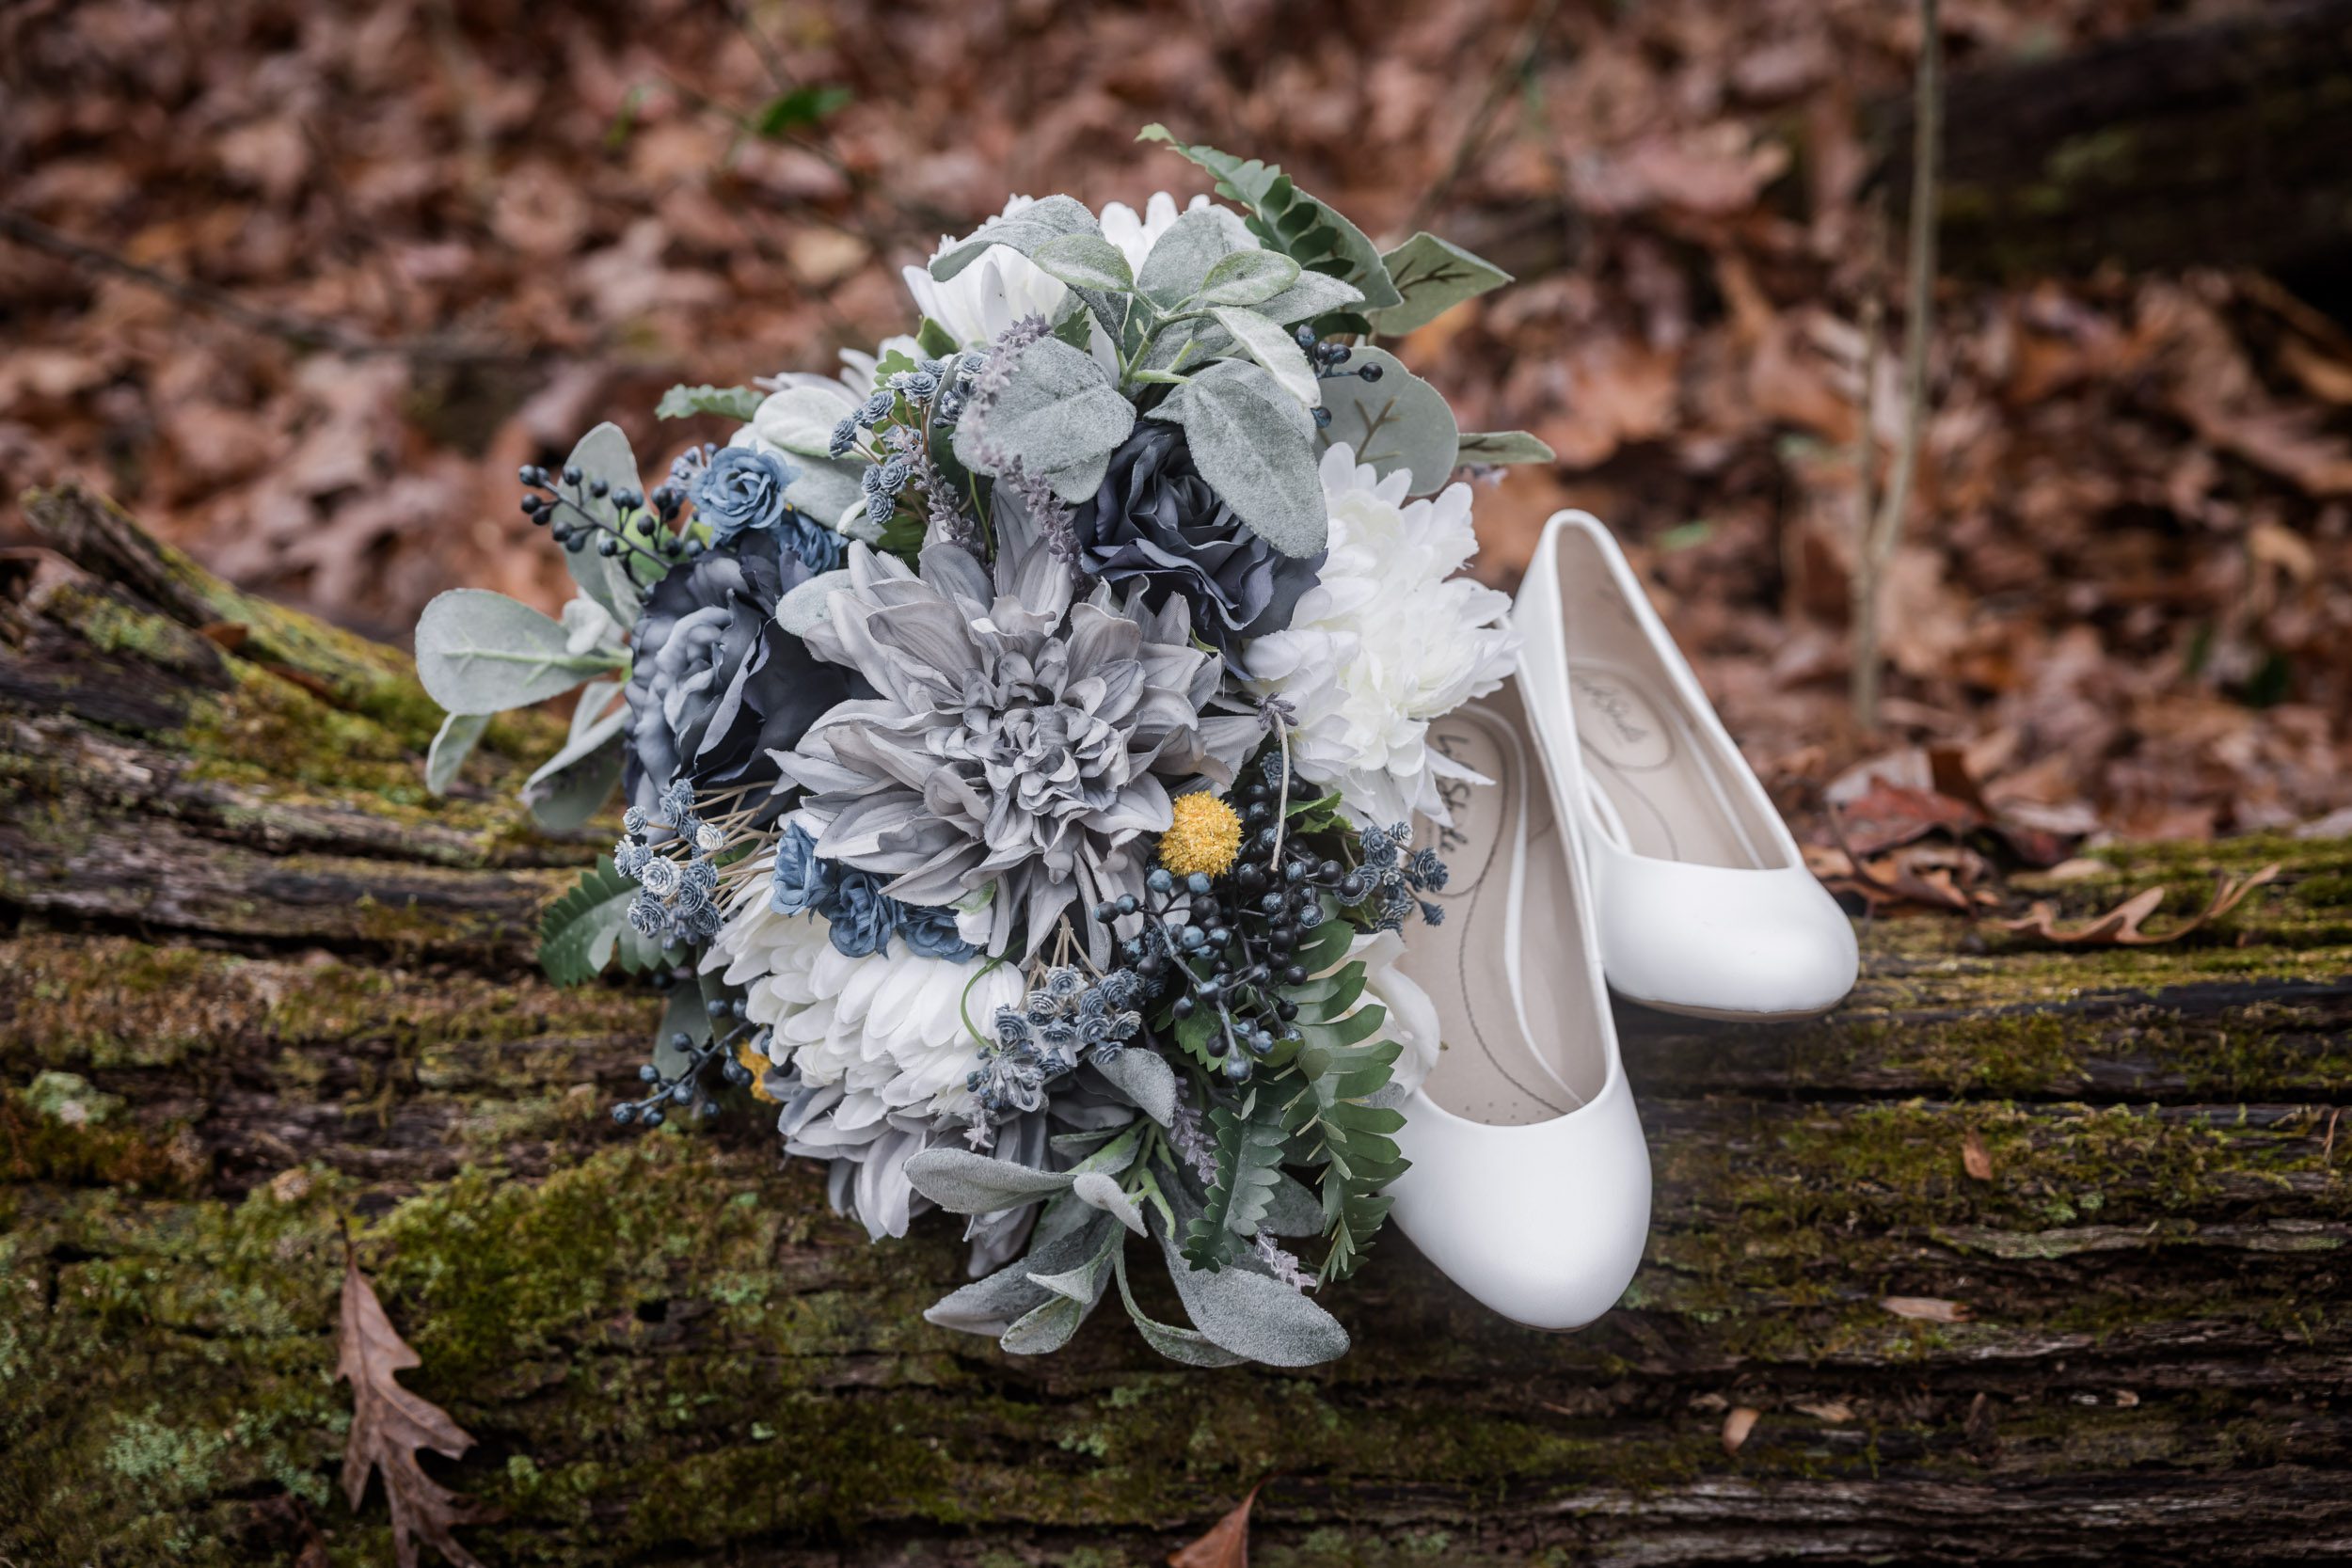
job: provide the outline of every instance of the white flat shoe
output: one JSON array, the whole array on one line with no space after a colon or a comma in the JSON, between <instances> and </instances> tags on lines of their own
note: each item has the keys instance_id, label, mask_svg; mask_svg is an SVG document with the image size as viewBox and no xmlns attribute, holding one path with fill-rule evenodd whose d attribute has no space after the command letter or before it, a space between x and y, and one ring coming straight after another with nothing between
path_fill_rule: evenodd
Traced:
<instances>
[{"instance_id":1,"label":"white flat shoe","mask_svg":"<svg viewBox=\"0 0 2352 1568\"><path fill-rule=\"evenodd\" d=\"M1625 998L1666 1012L1741 1020L1806 1018L1831 1008L1852 989L1859 955L1851 922L1804 865L1798 846L1724 729L1610 532L1587 513L1562 511L1549 520L1516 602L1514 619L1524 638L1520 681L1547 760L1573 811L1577 842L1597 894L1601 950L1609 986Z\"/></svg>"},{"instance_id":2,"label":"white flat shoe","mask_svg":"<svg viewBox=\"0 0 2352 1568\"><path fill-rule=\"evenodd\" d=\"M1406 1124L1395 1138L1412 1165L1391 1187L1394 1221L1437 1267L1486 1307L1527 1326L1556 1331L1583 1327L1613 1306L1633 1275L1647 1239L1651 1171L1605 991L1591 895L1560 831L1561 804L1514 683L1433 725L1431 743L1494 782L1453 802L1454 825L1422 832L1451 865L1443 924L1415 933L1401 966L1435 1004L1444 1048L1426 1081L1402 1102Z\"/></svg>"}]
</instances>

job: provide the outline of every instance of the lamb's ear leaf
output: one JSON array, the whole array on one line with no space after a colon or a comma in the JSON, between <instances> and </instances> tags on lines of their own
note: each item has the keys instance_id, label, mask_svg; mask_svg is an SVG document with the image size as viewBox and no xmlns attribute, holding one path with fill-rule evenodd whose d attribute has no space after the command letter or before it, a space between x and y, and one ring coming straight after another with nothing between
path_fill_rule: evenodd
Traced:
<instances>
[{"instance_id":1,"label":"lamb's ear leaf","mask_svg":"<svg viewBox=\"0 0 2352 1568\"><path fill-rule=\"evenodd\" d=\"M1457 466L1500 466L1520 464L1549 464L1556 461L1556 452L1545 442L1527 431L1462 433L1458 440Z\"/></svg>"},{"instance_id":2,"label":"lamb's ear leaf","mask_svg":"<svg viewBox=\"0 0 2352 1568\"><path fill-rule=\"evenodd\" d=\"M528 705L561 693L616 666L609 653L572 654L565 626L552 618L506 595L486 590L454 589L435 596L420 617L415 635L418 677L433 699L451 714L485 715Z\"/></svg>"},{"instance_id":3,"label":"lamb's ear leaf","mask_svg":"<svg viewBox=\"0 0 2352 1568\"><path fill-rule=\"evenodd\" d=\"M1175 389L1150 416L1183 425L1188 449L1200 474L1245 525L1282 554L1302 559L1325 548L1329 522L1312 446L1313 421L1304 406L1259 365L1239 360L1218 360Z\"/></svg>"},{"instance_id":4,"label":"lamb's ear leaf","mask_svg":"<svg viewBox=\"0 0 2352 1568\"><path fill-rule=\"evenodd\" d=\"M1304 1294L1263 1273L1232 1266L1213 1274L1191 1268L1182 1257L1175 1230L1152 1210L1149 1226L1162 1251L1180 1299L1201 1338L1227 1353L1276 1367L1305 1367L1335 1359L1349 1349L1349 1336L1338 1321ZM1188 1221L1199 1210L1188 1205L1177 1212L1178 1223Z\"/></svg>"},{"instance_id":5,"label":"lamb's ear leaf","mask_svg":"<svg viewBox=\"0 0 2352 1568\"><path fill-rule=\"evenodd\" d=\"M621 683L599 681L583 688L575 709L571 739L526 780L521 796L541 826L552 832L568 832L582 826L605 803L619 782L625 762L620 737L629 717L627 703L614 701Z\"/></svg>"},{"instance_id":6,"label":"lamb's ear leaf","mask_svg":"<svg viewBox=\"0 0 2352 1568\"><path fill-rule=\"evenodd\" d=\"M1356 375L1338 375L1322 383L1324 401L1333 418L1317 435L1324 449L1343 442L1352 449L1359 463L1370 464L1382 478L1404 468L1412 475L1408 495L1429 495L1447 484L1456 465L1459 429L1451 407L1434 387L1411 373L1393 355L1377 348L1357 348L1347 364L1350 371L1376 365L1381 372L1378 381L1368 382Z\"/></svg>"},{"instance_id":7,"label":"lamb's ear leaf","mask_svg":"<svg viewBox=\"0 0 2352 1568\"><path fill-rule=\"evenodd\" d=\"M1295 337L1265 317L1248 309L1222 307L1212 309L1211 316L1232 335L1242 351L1306 408L1320 406L1320 388L1314 371Z\"/></svg>"},{"instance_id":8,"label":"lamb's ear leaf","mask_svg":"<svg viewBox=\"0 0 2352 1568\"><path fill-rule=\"evenodd\" d=\"M1095 1069L1153 1122L1164 1127L1172 1123L1175 1115L1176 1077L1167 1061L1152 1050L1133 1045L1109 1057L1093 1058Z\"/></svg>"},{"instance_id":9,"label":"lamb's ear leaf","mask_svg":"<svg viewBox=\"0 0 2352 1568\"><path fill-rule=\"evenodd\" d=\"M1294 283L1280 293L1256 307L1259 312L1280 325L1290 325L1304 321L1312 321L1363 303L1363 293L1353 285L1322 272L1302 271Z\"/></svg>"},{"instance_id":10,"label":"lamb's ear leaf","mask_svg":"<svg viewBox=\"0 0 2352 1568\"><path fill-rule=\"evenodd\" d=\"M1027 1204L1070 1189L1074 1179L1072 1173L1041 1171L962 1148L930 1148L910 1158L904 1171L914 1188L951 1213L989 1213Z\"/></svg>"},{"instance_id":11,"label":"lamb's ear leaf","mask_svg":"<svg viewBox=\"0 0 2352 1568\"><path fill-rule=\"evenodd\" d=\"M1078 201L1065 195L1055 195L1038 200L1013 214L990 219L970 236L933 259L929 269L933 278L944 281L953 278L995 245L1004 245L1029 257L1047 242L1062 235L1101 231L1093 214Z\"/></svg>"},{"instance_id":12,"label":"lamb's ear leaf","mask_svg":"<svg viewBox=\"0 0 2352 1568\"><path fill-rule=\"evenodd\" d=\"M1018 458L1027 471L1044 478L1064 502L1085 500L1100 483L1110 455L1132 430L1136 408L1114 386L1107 372L1087 353L1048 336L1023 349L1004 389L977 428L970 419L959 424L953 447L957 459L975 471L995 475L1003 464L987 458Z\"/></svg>"},{"instance_id":13,"label":"lamb's ear leaf","mask_svg":"<svg viewBox=\"0 0 2352 1568\"><path fill-rule=\"evenodd\" d=\"M722 388L709 384L691 386L681 384L671 387L656 405L656 416L664 420L704 414L719 415L740 421L750 420L763 398L758 390L741 386Z\"/></svg>"},{"instance_id":14,"label":"lamb's ear leaf","mask_svg":"<svg viewBox=\"0 0 2352 1568\"><path fill-rule=\"evenodd\" d=\"M1302 191L1279 168L1258 160L1246 161L1205 145L1184 143L1159 123L1145 126L1137 140L1161 142L1216 177L1217 192L1249 210L1251 229L1264 244L1293 257L1310 270L1327 273L1359 287L1366 309L1377 310L1402 304L1402 296L1391 282L1380 254L1362 231L1335 209Z\"/></svg>"},{"instance_id":15,"label":"lamb's ear leaf","mask_svg":"<svg viewBox=\"0 0 2352 1568\"><path fill-rule=\"evenodd\" d=\"M830 459L833 433L852 407L839 393L847 389L801 385L786 387L764 399L749 418L755 436L790 455L792 467L800 467L799 458Z\"/></svg>"},{"instance_id":16,"label":"lamb's ear leaf","mask_svg":"<svg viewBox=\"0 0 2352 1568\"><path fill-rule=\"evenodd\" d=\"M1163 312L1170 312L1196 301L1215 269L1230 257L1254 248L1249 233L1239 219L1226 210L1211 207L1184 213L1154 244L1136 277L1136 291Z\"/></svg>"},{"instance_id":17,"label":"lamb's ear leaf","mask_svg":"<svg viewBox=\"0 0 2352 1568\"><path fill-rule=\"evenodd\" d=\"M1455 305L1513 280L1511 275L1470 252L1426 231L1422 231L1383 256L1383 263L1402 300L1400 304L1366 312L1374 329L1384 335L1401 335L1417 329Z\"/></svg>"},{"instance_id":18,"label":"lamb's ear leaf","mask_svg":"<svg viewBox=\"0 0 2352 1568\"><path fill-rule=\"evenodd\" d=\"M1041 244L1029 256L1034 264L1073 289L1121 293L1132 292L1136 279L1124 254L1098 231L1061 233Z\"/></svg>"},{"instance_id":19,"label":"lamb's ear leaf","mask_svg":"<svg viewBox=\"0 0 2352 1568\"><path fill-rule=\"evenodd\" d=\"M1303 274L1298 262L1278 251L1257 249L1232 252L1216 262L1203 278L1199 294L1202 305L1259 308L1290 289Z\"/></svg>"},{"instance_id":20,"label":"lamb's ear leaf","mask_svg":"<svg viewBox=\"0 0 2352 1568\"><path fill-rule=\"evenodd\" d=\"M488 724L490 715L449 713L445 718L429 749L424 778L429 794L444 797Z\"/></svg>"},{"instance_id":21,"label":"lamb's ear leaf","mask_svg":"<svg viewBox=\"0 0 2352 1568\"><path fill-rule=\"evenodd\" d=\"M1114 1257L1114 1272L1123 1304L1140 1336L1152 1348L1169 1359L1193 1367L1216 1368L1242 1364L1247 1358L1218 1347L1195 1329L1168 1325L1152 1319L1137 1305L1128 1283L1122 1253Z\"/></svg>"},{"instance_id":22,"label":"lamb's ear leaf","mask_svg":"<svg viewBox=\"0 0 2352 1568\"><path fill-rule=\"evenodd\" d=\"M1098 1171L1090 1171L1076 1176L1071 1190L1082 1202L1115 1216L1129 1230L1139 1236L1145 1234L1143 1219L1134 1198L1122 1189L1116 1179Z\"/></svg>"}]
</instances>

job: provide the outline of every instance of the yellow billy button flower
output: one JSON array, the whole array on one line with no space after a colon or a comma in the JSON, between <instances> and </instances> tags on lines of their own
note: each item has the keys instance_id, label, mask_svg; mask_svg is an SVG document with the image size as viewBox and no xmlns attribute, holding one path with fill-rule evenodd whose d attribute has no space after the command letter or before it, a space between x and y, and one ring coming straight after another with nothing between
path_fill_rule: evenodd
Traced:
<instances>
[{"instance_id":1,"label":"yellow billy button flower","mask_svg":"<svg viewBox=\"0 0 2352 1568\"><path fill-rule=\"evenodd\" d=\"M776 1103L775 1098L764 1089L761 1079L771 1065L765 1053L757 1048L748 1037L738 1046L739 1060L753 1074L749 1089L756 1101L768 1103Z\"/></svg>"},{"instance_id":2,"label":"yellow billy button flower","mask_svg":"<svg viewBox=\"0 0 2352 1568\"><path fill-rule=\"evenodd\" d=\"M1205 791L1196 791L1177 797L1172 803L1172 824L1160 842L1159 858L1162 865L1181 877L1198 873L1216 876L1232 866L1242 843L1242 824L1236 813L1226 801Z\"/></svg>"}]
</instances>

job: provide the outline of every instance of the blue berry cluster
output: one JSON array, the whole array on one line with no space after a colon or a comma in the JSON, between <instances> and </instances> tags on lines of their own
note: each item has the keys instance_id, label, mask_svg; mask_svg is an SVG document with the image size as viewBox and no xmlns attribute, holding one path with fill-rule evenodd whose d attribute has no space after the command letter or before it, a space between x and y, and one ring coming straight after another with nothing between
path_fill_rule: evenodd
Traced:
<instances>
[{"instance_id":1,"label":"blue berry cluster","mask_svg":"<svg viewBox=\"0 0 2352 1568\"><path fill-rule=\"evenodd\" d=\"M726 1087L741 1088L753 1083L754 1071L739 1058L747 1042L764 1050L766 1031L748 1022L741 999L722 997L706 1002L711 1037L698 1045L687 1031L673 1032L669 1043L684 1063L675 1073L666 1074L650 1061L639 1067L638 1077L648 1088L642 1098L614 1104L611 1115L617 1124L657 1128L664 1124L671 1107L691 1107L697 1118L707 1123L719 1115L718 1092ZM654 976L657 989L668 991L681 981L677 974L664 970Z\"/></svg>"},{"instance_id":2,"label":"blue berry cluster","mask_svg":"<svg viewBox=\"0 0 2352 1568\"><path fill-rule=\"evenodd\" d=\"M1104 1061L1114 1057L1138 1036L1143 1022L1136 1005L1142 993L1142 982L1133 971L1118 970L1090 983L1074 965L1052 968L1029 992L1021 1007L1000 1006L993 1020L994 1039L980 1052L980 1067L968 1075L967 1084L991 1119L1036 1111L1045 1104L1047 1085L1073 1069L1083 1053Z\"/></svg>"},{"instance_id":3,"label":"blue berry cluster","mask_svg":"<svg viewBox=\"0 0 2352 1568\"><path fill-rule=\"evenodd\" d=\"M1348 343L1318 339L1311 325L1302 325L1296 329L1295 340L1309 356L1318 380L1357 377L1368 384L1377 383L1383 376L1383 367L1376 362L1365 364L1353 371L1341 370L1352 358L1353 350ZM1328 407L1319 406L1312 411L1317 427L1327 427L1333 417Z\"/></svg>"}]
</instances>

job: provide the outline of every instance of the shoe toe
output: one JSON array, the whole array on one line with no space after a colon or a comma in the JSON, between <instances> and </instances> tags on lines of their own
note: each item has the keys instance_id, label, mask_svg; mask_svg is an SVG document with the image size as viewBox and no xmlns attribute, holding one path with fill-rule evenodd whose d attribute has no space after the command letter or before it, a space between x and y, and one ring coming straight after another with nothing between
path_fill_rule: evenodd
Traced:
<instances>
[{"instance_id":1,"label":"shoe toe","mask_svg":"<svg viewBox=\"0 0 2352 1568\"><path fill-rule=\"evenodd\" d=\"M1803 868L1751 871L1620 858L1601 877L1603 961L1611 987L1630 1000L1660 1007L1729 1015L1805 1016L1828 1010L1851 990L1858 974L1858 951L1851 925L1828 893Z\"/></svg>"}]
</instances>

